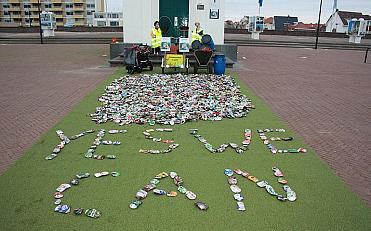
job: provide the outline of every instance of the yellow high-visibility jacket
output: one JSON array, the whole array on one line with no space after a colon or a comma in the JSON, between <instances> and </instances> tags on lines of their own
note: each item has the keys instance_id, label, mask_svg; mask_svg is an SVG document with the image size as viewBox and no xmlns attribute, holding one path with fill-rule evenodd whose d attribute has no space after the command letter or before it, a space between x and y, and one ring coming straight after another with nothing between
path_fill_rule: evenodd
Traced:
<instances>
[{"instance_id":1,"label":"yellow high-visibility jacket","mask_svg":"<svg viewBox=\"0 0 371 231\"><path fill-rule=\"evenodd\" d=\"M155 48L160 47L161 43L162 36L162 32L160 28L159 29L153 28L152 31L151 35L152 39L152 48ZM152 35L156 36L153 39Z\"/></svg>"},{"instance_id":2,"label":"yellow high-visibility jacket","mask_svg":"<svg viewBox=\"0 0 371 231\"><path fill-rule=\"evenodd\" d=\"M201 33L202 34L203 34L203 30L202 28L198 29L196 28L192 30L192 42L196 40L197 40L201 41L202 37Z\"/></svg>"}]
</instances>

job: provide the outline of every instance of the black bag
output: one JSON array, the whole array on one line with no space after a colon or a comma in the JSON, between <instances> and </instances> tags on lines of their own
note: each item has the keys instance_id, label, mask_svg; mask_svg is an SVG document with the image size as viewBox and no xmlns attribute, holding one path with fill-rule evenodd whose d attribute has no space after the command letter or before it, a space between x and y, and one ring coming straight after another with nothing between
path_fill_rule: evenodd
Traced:
<instances>
[{"instance_id":1,"label":"black bag","mask_svg":"<svg viewBox=\"0 0 371 231\"><path fill-rule=\"evenodd\" d=\"M135 49L131 48L126 48L124 51L124 57L123 59L124 65L137 65L136 60L136 53Z\"/></svg>"}]
</instances>

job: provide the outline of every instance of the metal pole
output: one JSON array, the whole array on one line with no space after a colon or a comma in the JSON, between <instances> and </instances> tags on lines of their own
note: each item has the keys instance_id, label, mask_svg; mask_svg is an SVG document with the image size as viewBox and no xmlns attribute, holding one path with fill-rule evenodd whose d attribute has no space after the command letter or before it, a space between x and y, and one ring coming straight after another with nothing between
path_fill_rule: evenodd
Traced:
<instances>
[{"instance_id":1,"label":"metal pole","mask_svg":"<svg viewBox=\"0 0 371 231\"><path fill-rule=\"evenodd\" d=\"M104 8L105 15L106 19L106 27L108 27L108 13L107 4L107 0L104 0L105 5Z\"/></svg>"},{"instance_id":2,"label":"metal pole","mask_svg":"<svg viewBox=\"0 0 371 231\"><path fill-rule=\"evenodd\" d=\"M366 52L364 60L364 63L367 63L368 53L368 52L370 48L368 48L367 47Z\"/></svg>"},{"instance_id":3,"label":"metal pole","mask_svg":"<svg viewBox=\"0 0 371 231\"><path fill-rule=\"evenodd\" d=\"M40 44L43 44L42 27L41 29L41 19L40 4L40 0L38 0L38 7L39 21L39 26L40 40Z\"/></svg>"},{"instance_id":4,"label":"metal pole","mask_svg":"<svg viewBox=\"0 0 371 231\"><path fill-rule=\"evenodd\" d=\"M319 32L320 30L320 22L321 16L322 6L323 0L321 0L320 3L319 14L317 28L316 38L315 49L319 48L318 47Z\"/></svg>"}]
</instances>

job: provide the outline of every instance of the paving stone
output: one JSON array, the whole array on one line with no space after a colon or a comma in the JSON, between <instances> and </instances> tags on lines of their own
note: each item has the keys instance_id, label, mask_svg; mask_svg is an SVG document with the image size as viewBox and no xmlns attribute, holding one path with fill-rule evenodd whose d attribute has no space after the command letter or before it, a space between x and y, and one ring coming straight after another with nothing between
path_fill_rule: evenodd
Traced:
<instances>
[{"instance_id":1,"label":"paving stone","mask_svg":"<svg viewBox=\"0 0 371 231\"><path fill-rule=\"evenodd\" d=\"M370 156L371 144L371 81L370 77L371 63L363 64L364 52L356 51L303 49L285 48L239 47L238 64L234 69L248 86L254 92L298 134L304 139L342 180L371 207L371 160ZM299 58L305 55L306 59Z\"/></svg>"},{"instance_id":2,"label":"paving stone","mask_svg":"<svg viewBox=\"0 0 371 231\"><path fill-rule=\"evenodd\" d=\"M70 111L75 104L79 102L115 69L99 67L106 64L106 58L101 56L109 51L109 45L56 45L48 44L41 45L33 44L31 45L12 45L0 46L0 108L0 114L1 118L0 123L0 171L0 175L21 156L23 152L32 146L40 136L46 132Z\"/></svg>"}]
</instances>

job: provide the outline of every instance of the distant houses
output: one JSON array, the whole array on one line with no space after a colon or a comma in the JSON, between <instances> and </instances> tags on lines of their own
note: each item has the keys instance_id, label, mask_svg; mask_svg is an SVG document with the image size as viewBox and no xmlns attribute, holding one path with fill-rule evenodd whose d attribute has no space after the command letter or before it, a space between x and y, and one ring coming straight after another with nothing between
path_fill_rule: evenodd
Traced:
<instances>
[{"instance_id":1,"label":"distant houses","mask_svg":"<svg viewBox=\"0 0 371 231\"><path fill-rule=\"evenodd\" d=\"M267 17L269 18L265 18L264 22L265 24L265 28L263 29L268 30L275 30L274 23L274 18L272 17Z\"/></svg>"},{"instance_id":2,"label":"distant houses","mask_svg":"<svg viewBox=\"0 0 371 231\"><path fill-rule=\"evenodd\" d=\"M264 19L264 30L273 31L312 31L317 29L317 24L307 24L300 22L298 22L298 17L284 16L275 16L273 17L269 17ZM247 29L248 27L249 20L249 16L245 16L238 22L234 22L230 20L225 21L225 28L232 29Z\"/></svg>"},{"instance_id":3,"label":"distant houses","mask_svg":"<svg viewBox=\"0 0 371 231\"><path fill-rule=\"evenodd\" d=\"M296 23L298 23L298 17L284 16L273 16L275 17L266 18L265 21L265 30L287 31L287 27ZM249 16L245 16L238 22L234 22L231 20L226 20L224 24L225 28L232 29L247 29L248 27L249 20Z\"/></svg>"},{"instance_id":4,"label":"distant houses","mask_svg":"<svg viewBox=\"0 0 371 231\"><path fill-rule=\"evenodd\" d=\"M287 31L316 31L317 29L317 24L310 23L308 24L300 22L295 24L287 26ZM325 24L320 24L320 31L325 31Z\"/></svg>"},{"instance_id":5,"label":"distant houses","mask_svg":"<svg viewBox=\"0 0 371 231\"><path fill-rule=\"evenodd\" d=\"M347 33L348 21L354 18L358 19L362 18L366 20L371 20L371 16L369 15L363 15L362 13L358 12L354 12L342 11L336 10L330 17L326 23L326 32ZM369 25L369 34L371 31L371 25Z\"/></svg>"},{"instance_id":6,"label":"distant houses","mask_svg":"<svg viewBox=\"0 0 371 231\"><path fill-rule=\"evenodd\" d=\"M270 31L313 31L317 30L317 24L309 23L309 24L298 21L298 17L294 17L287 15L289 16L279 16L267 17L264 22L265 26L264 29ZM354 18L358 19L362 18L366 20L371 20L371 17L370 15L365 15L359 12L355 12L343 11L336 10L330 17L325 24L320 24L320 31L332 32L337 33L346 33L348 25L348 21ZM249 16L245 16L238 22L234 22L230 20L225 21L225 28L234 29L247 29L249 21ZM370 21L368 25L368 34L371 34L371 21Z\"/></svg>"},{"instance_id":7,"label":"distant houses","mask_svg":"<svg viewBox=\"0 0 371 231\"><path fill-rule=\"evenodd\" d=\"M232 20L227 20L225 21L224 22L224 28L229 29L236 29L237 27L237 22L233 22Z\"/></svg>"},{"instance_id":8,"label":"distant houses","mask_svg":"<svg viewBox=\"0 0 371 231\"><path fill-rule=\"evenodd\" d=\"M248 16L244 16L239 22L234 22L231 20L226 20L224 23L224 28L233 29L247 29L248 24L249 20L249 17Z\"/></svg>"}]
</instances>

